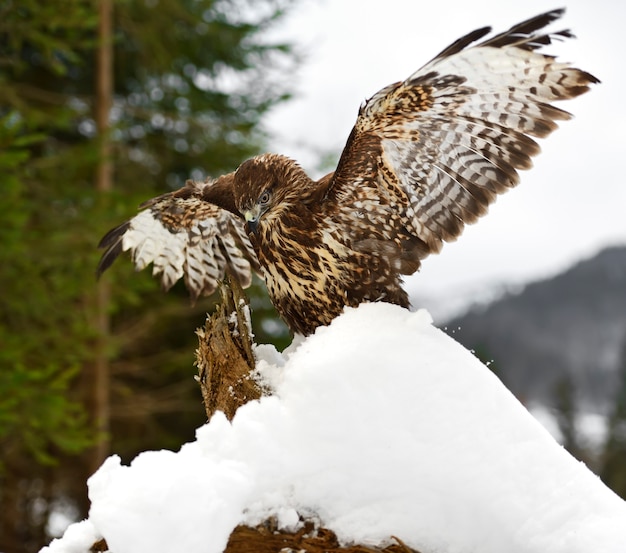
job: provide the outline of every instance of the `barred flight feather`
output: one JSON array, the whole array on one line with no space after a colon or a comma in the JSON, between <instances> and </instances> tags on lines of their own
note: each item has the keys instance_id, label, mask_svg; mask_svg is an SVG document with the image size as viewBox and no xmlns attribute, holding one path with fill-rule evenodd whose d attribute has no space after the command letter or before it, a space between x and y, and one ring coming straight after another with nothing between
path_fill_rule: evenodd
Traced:
<instances>
[{"instance_id":1,"label":"barred flight feather","mask_svg":"<svg viewBox=\"0 0 626 553\"><path fill-rule=\"evenodd\" d=\"M153 263L153 275L159 276L164 290L168 290L182 277L194 301L201 295L211 295L227 272L231 272L245 287L250 286L252 271L259 267L254 251L245 233L243 222L231 213L212 204L201 200L202 191L214 181L199 183L189 181L182 190L160 196L141 205L144 210L129 221L112 230L102 240L99 246L107 249L98 268L98 274L102 273L122 251L130 251L137 270L141 270Z\"/></svg>"}]
</instances>

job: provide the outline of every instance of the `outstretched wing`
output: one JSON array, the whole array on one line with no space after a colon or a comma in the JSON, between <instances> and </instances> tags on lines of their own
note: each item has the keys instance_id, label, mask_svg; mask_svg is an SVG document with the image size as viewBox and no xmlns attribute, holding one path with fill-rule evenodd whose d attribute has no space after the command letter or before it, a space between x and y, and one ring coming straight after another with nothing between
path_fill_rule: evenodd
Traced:
<instances>
[{"instance_id":1,"label":"outstretched wing","mask_svg":"<svg viewBox=\"0 0 626 553\"><path fill-rule=\"evenodd\" d=\"M154 276L159 275L163 288L168 291L180 278L184 278L185 283L193 299L213 293L227 271L237 278L244 288L250 285L253 270L259 271L258 261L245 232L242 221L229 212L203 200L201 191L215 181L200 183L189 181L184 187L177 191L153 199L140 206L143 210L133 218L108 232L98 246L105 249L97 270L98 275L105 271L123 251L130 251L136 270L142 270L152 262Z\"/></svg>"},{"instance_id":2,"label":"outstretched wing","mask_svg":"<svg viewBox=\"0 0 626 553\"><path fill-rule=\"evenodd\" d=\"M367 210L373 224L383 229L385 234L418 259L440 250L444 241L452 241L460 235L465 225L479 219L499 194L516 185L519 179L518 170L531 168L531 158L540 151L532 137L545 137L557 127L555 121L569 118L570 114L551 105L553 101L575 97L587 91L589 84L599 82L593 76L536 51L556 37L572 37L568 30L546 35L538 31L562 15L563 10L555 10L530 19L475 46L468 47L489 32L490 28L479 29L456 41L405 81L385 87L363 105L328 190L347 213L368 203L389 208ZM405 264L410 273L420 265ZM418 241L406 240L407 233Z\"/></svg>"}]
</instances>

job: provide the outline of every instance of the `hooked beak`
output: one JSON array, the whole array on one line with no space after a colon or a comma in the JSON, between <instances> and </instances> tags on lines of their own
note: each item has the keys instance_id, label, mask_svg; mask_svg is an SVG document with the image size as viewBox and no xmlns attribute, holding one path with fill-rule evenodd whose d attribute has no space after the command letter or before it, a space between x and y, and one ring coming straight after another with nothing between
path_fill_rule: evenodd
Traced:
<instances>
[{"instance_id":1,"label":"hooked beak","mask_svg":"<svg viewBox=\"0 0 626 553\"><path fill-rule=\"evenodd\" d=\"M247 224L250 231L256 233L258 228L258 225L261 213L261 209L259 205L255 205L252 209L246 210L243 214L245 221Z\"/></svg>"}]
</instances>

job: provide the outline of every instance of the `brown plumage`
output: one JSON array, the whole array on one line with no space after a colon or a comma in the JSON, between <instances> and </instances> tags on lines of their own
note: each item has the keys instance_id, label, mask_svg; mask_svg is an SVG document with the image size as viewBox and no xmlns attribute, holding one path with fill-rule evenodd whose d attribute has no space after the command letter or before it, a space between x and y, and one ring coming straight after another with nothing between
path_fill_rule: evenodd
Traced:
<instances>
[{"instance_id":1,"label":"brown plumage","mask_svg":"<svg viewBox=\"0 0 626 553\"><path fill-rule=\"evenodd\" d=\"M138 270L152 263L166 290L183 276L193 297L212 293L227 270L248 286L253 269L263 275L272 301L292 331L306 335L329 322L347 306L356 306L363 302L385 301L408 307L409 301L400 279L419 270L421 260L461 234L464 226L484 215L496 196L519 183L518 170L531 168L531 159L540 149L532 137L545 137L557 127L555 121L568 119L570 115L549 103L582 95L597 78L536 51L555 37L571 37L568 31L542 35L541 29L563 14L559 9L528 20L477 45L469 46L491 30L484 27L458 40L406 80L384 87L362 106L335 172L313 182L293 160L270 153L245 161L235 172L203 183L189 182L182 189L149 201L137 216L108 233L99 244L106 249L97 272L102 273L123 250L130 250Z\"/></svg>"}]
</instances>

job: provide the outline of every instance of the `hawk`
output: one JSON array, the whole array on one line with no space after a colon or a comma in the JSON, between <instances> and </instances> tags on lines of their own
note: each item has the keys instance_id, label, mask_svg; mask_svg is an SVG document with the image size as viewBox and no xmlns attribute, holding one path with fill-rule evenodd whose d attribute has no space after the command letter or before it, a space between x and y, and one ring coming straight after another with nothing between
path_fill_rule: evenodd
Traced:
<instances>
[{"instance_id":1,"label":"hawk","mask_svg":"<svg viewBox=\"0 0 626 553\"><path fill-rule=\"evenodd\" d=\"M457 40L405 80L383 88L362 105L335 171L314 182L295 161L281 155L264 154L245 161L234 172L203 182L188 181L182 188L145 202L138 215L107 233L99 244L105 250L97 270L100 275L122 251L129 251L138 271L151 263L166 290L182 277L193 298L211 294L227 271L247 287L254 271L261 273L276 309L293 332L308 335L340 314L345 306L357 306L363 302L385 301L409 308L409 299L402 285L402 276L417 272L423 259L460 235L465 225L479 219L498 195L519 183L518 170L531 168L531 158L540 151L534 137L545 137L557 127L555 121L568 119L572 115L552 105L553 101L573 98L587 91L590 84L599 82L594 76L538 51L556 38L572 38L570 31L544 32L544 27L561 16L564 10L554 10L527 20L477 44L492 28L480 28Z\"/></svg>"}]
</instances>

